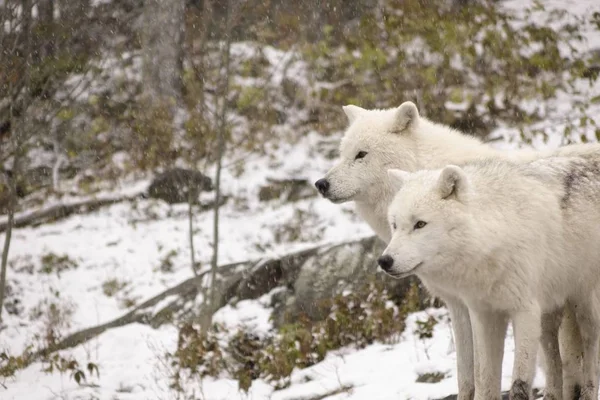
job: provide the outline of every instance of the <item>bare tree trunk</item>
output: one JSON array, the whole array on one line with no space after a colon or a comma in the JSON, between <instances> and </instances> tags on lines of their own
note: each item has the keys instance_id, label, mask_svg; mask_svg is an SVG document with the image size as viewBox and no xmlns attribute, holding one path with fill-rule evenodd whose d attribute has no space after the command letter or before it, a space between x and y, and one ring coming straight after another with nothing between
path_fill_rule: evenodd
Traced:
<instances>
[{"instance_id":1,"label":"bare tree trunk","mask_svg":"<svg viewBox=\"0 0 600 400\"><path fill-rule=\"evenodd\" d=\"M5 171L5 176L6 184L9 189L8 219L7 226L2 254L2 257L0 271L0 324L2 321L2 315L6 289L6 280L8 257L11 242L13 222L16 203L16 191L15 174L18 167L17 160L18 156L15 156L15 163L13 164L12 177L7 173Z\"/></svg>"},{"instance_id":2,"label":"bare tree trunk","mask_svg":"<svg viewBox=\"0 0 600 400\"><path fill-rule=\"evenodd\" d=\"M147 0L144 5L143 17L142 40L144 59L143 71L145 88L148 96L169 97L179 100L182 90L182 72L185 4L185 0Z\"/></svg>"},{"instance_id":3,"label":"bare tree trunk","mask_svg":"<svg viewBox=\"0 0 600 400\"><path fill-rule=\"evenodd\" d=\"M221 196L220 185L222 165L222 160L225 150L225 137L227 133L227 123L226 119L227 111L227 97L229 91L230 65L231 28L229 25L227 31L225 54L224 69L225 76L224 83L221 92L222 98L221 112L219 118L218 151L217 149L217 164L215 180L216 204L215 202L214 213L213 238L214 242L213 251L211 282L211 299L214 298L215 283L218 265L218 260L219 240L218 236L219 232L219 211ZM230 5L228 0L226 13L227 17L228 26L230 22Z\"/></svg>"},{"instance_id":4,"label":"bare tree trunk","mask_svg":"<svg viewBox=\"0 0 600 400\"><path fill-rule=\"evenodd\" d=\"M21 122L12 132L11 137L12 151L14 152L12 170L10 174L5 172L5 176L10 198L8 209L8 220L3 249L0 270L0 323L2 320L2 314L6 290L6 279L8 259L12 235L12 231L17 198L16 182L19 172L19 163L21 154L23 154L24 136L23 128ZM31 46L32 6L32 0L22 0L21 4L22 8L22 21L23 53L25 60L24 84L23 86L25 101L28 102L30 98L30 71L27 69L31 62L32 55ZM9 120L15 119L15 114L13 104L9 105ZM8 93L12 92L12 88L10 88Z\"/></svg>"},{"instance_id":5,"label":"bare tree trunk","mask_svg":"<svg viewBox=\"0 0 600 400\"><path fill-rule=\"evenodd\" d=\"M201 86L197 103L198 111L203 116L205 109L205 97L204 88L206 68L205 61L205 57L207 49L207 45L210 32L209 28L213 15L214 8L213 7L212 0L204 0L203 2L201 30L202 29L199 41L199 52L200 52L197 63L192 62L192 66L197 80Z\"/></svg>"},{"instance_id":6,"label":"bare tree trunk","mask_svg":"<svg viewBox=\"0 0 600 400\"><path fill-rule=\"evenodd\" d=\"M0 270L0 323L2 320L2 315L6 290L6 279L8 259L12 234L12 230L16 205L16 181L19 171L19 160L22 149L21 142L22 127L18 126L13 129L11 136L12 151L14 152L12 170L10 174L6 172L4 173L7 186L9 190L8 221L3 248ZM31 26L32 16L31 11L32 7L31 0L22 0L21 4L22 8L22 30L24 49L25 66L27 67L31 59ZM25 96L28 100L29 94L29 71L25 71L24 80L24 90ZM11 102L9 109L9 122L15 117L13 103ZM14 90L11 86L9 93Z\"/></svg>"},{"instance_id":7,"label":"bare tree trunk","mask_svg":"<svg viewBox=\"0 0 600 400\"><path fill-rule=\"evenodd\" d=\"M22 0L22 4L23 16L22 26L23 42L25 46L24 55L28 59L30 55L31 37L32 13L32 7L31 0Z\"/></svg>"},{"instance_id":8,"label":"bare tree trunk","mask_svg":"<svg viewBox=\"0 0 600 400\"><path fill-rule=\"evenodd\" d=\"M220 185L221 181L222 159L225 151L227 128L227 99L229 91L230 69L230 56L232 20L230 7L231 7L230 1L227 1L226 8L226 20L227 26L225 32L225 45L222 70L224 71L223 83L220 91L221 104L218 122L218 137L217 160L215 179L215 201L219 202L221 198L221 190ZM211 263L211 269L210 288L206 291L209 293L205 301L209 301L209 307L207 307L201 322L201 325L204 331L208 329L212 321L212 316L216 300L219 241L219 205L215 204L214 210L213 229L213 255Z\"/></svg>"},{"instance_id":9,"label":"bare tree trunk","mask_svg":"<svg viewBox=\"0 0 600 400\"><path fill-rule=\"evenodd\" d=\"M192 191L191 189L192 185L191 179L188 185L188 218L189 240L190 250L191 266L194 276L198 276L198 272L196 266L195 255L195 251L193 237L193 212L192 208L193 204Z\"/></svg>"},{"instance_id":10,"label":"bare tree trunk","mask_svg":"<svg viewBox=\"0 0 600 400\"><path fill-rule=\"evenodd\" d=\"M201 85L201 89L199 93L199 97L196 104L199 113L202 115L205 109L204 84L205 58L204 58L208 35L209 35L208 25L210 21L213 11L211 0L203 0L202 17L202 32L200 42L200 55L198 63L194 63L193 56L191 61L192 67L198 81ZM195 276L198 276L198 272L196 266L195 255L195 251L193 239L193 217L192 200L190 196L188 207L189 233L190 251L192 267ZM189 50L190 54L194 55L194 43L193 39L190 39L189 44ZM197 153L193 160L197 161ZM185 34L180 36L184 39ZM182 46L186 42L182 41Z\"/></svg>"},{"instance_id":11,"label":"bare tree trunk","mask_svg":"<svg viewBox=\"0 0 600 400\"><path fill-rule=\"evenodd\" d=\"M54 55L55 45L54 35L52 31L54 28L54 0L39 0L38 2L39 16L43 31L44 31L45 41L41 49L40 54L41 59L52 57Z\"/></svg>"}]
</instances>

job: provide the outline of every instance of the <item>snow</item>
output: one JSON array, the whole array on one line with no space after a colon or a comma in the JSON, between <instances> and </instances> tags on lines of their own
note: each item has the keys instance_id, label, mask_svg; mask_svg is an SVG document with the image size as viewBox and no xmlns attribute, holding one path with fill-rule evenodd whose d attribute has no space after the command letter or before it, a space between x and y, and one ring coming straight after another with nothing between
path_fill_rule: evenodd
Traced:
<instances>
[{"instance_id":1,"label":"snow","mask_svg":"<svg viewBox=\"0 0 600 400\"><path fill-rule=\"evenodd\" d=\"M117 396L122 399L147 398L157 390L155 378L158 363L163 355L165 346L174 347L177 336L176 328L167 327L156 330L140 324L133 324L125 327L112 329L100 336L75 350L74 355L81 360L96 362L100 369L100 377L94 376L88 379L88 386L78 387L68 374L62 375L55 374L49 375L40 373L40 366L36 364L21 372L16 382L8 382L8 388L2 395L2 399L23 400L25 393L28 399L77 398L89 398L93 395L100 399L113 399ZM93 386L100 383L100 387Z\"/></svg>"},{"instance_id":2,"label":"snow","mask_svg":"<svg viewBox=\"0 0 600 400\"><path fill-rule=\"evenodd\" d=\"M156 294L191 277L187 224L187 204L170 206L158 201L140 199L107 206L90 213L39 226L14 229L7 280L22 302L22 311L17 315L5 314L4 329L0 331L0 348L17 355L42 332L44 321L29 316L34 307L54 302L71 305L72 313L67 332L72 332L115 319ZM235 148L226 160L222 178L223 193L232 197L221 209L219 264L223 264L280 255L321 244L333 243L373 234L353 213L351 204L334 205L316 196L287 205L278 201L259 202L258 190L268 179L305 178L311 183L321 176L333 163L316 150L325 138L317 132L309 132L296 142L267 148L265 157L249 155ZM227 376L203 379L187 388L189 395L208 400L231 399L250 399L295 400L329 394L326 400L353 399L357 400L416 399L440 398L457 392L456 373L456 354L451 345L451 332L446 311L431 309L410 315L404 333L392 344L376 343L363 349L345 348L328 354L325 360L309 368L294 370L289 388L278 390L263 380L255 381L247 395L239 392L236 381ZM89 377L85 385L79 387L69 375L44 374L40 363L34 363L0 387L1 399L171 399L177 396L169 386L169 366L163 355L176 349L177 329L171 325L154 329L144 324L132 324L108 330L86 343L62 352L86 363L90 361L99 364L100 376ZM272 331L270 300L275 291L256 300L246 300L221 308L214 317L230 334L242 326L262 336ZM103 82L81 87L80 101L89 101L104 90L105 83L120 80L140 82L140 60L138 54L122 54L120 60L107 54L102 60ZM275 86L287 77L306 87L310 81L305 65L295 58L295 52L267 48L263 53L271 65L269 72ZM574 97L561 94L554 102L555 114L535 126L547 134L548 140L537 137L532 144L537 148L557 148L568 116L572 119ZM212 212L203 212L194 215L196 259L207 271L212 255ZM137 195L146 189L150 180L127 178L97 194L95 198L114 198ZM57 274L28 273L40 269L42 256L49 254L66 255L77 263L77 267ZM505 347L502 388L509 389L514 352L512 333L509 329ZM597 5L591 0L570 3L554 0L543 3L548 8L568 6L571 12L586 16ZM503 141L493 143L500 148L519 147L518 132L514 128L502 126L490 135L504 137ZM419 339L415 333L415 320L426 320L432 314L438 321L432 339ZM301 240L277 242L274 233L279 227L295 224L303 227ZM232 44L233 59L256 57L256 47L249 43ZM41 207L77 202L91 198L65 195L61 199L48 198ZM419 374L442 372L445 377L438 383L415 383ZM600 92L599 82L592 86L582 84L577 98L585 100ZM582 51L600 46L600 31L590 31ZM104 293L103 284L110 280L125 286L111 297ZM501 4L518 12L531 2L511 0ZM90 77L78 75L66 82L65 90L72 89ZM172 271L161 271L161 263L168 256L172 264ZM239 78L238 84L251 85L255 83L251 78ZM539 372L534 385L542 387L545 380ZM295 210L303 210L305 217L300 222L295 215ZM596 140L590 127L585 133L590 140ZM120 67L122 60L133 60L126 68ZM173 298L165 298L154 310L168 303ZM114 159L122 163L124 154L117 154ZM210 200L213 194L204 194L202 200ZM95 5L104 4L107 0L94 0ZM243 165L243 171L238 174L236 165ZM339 140L339 132L329 140ZM205 173L215 175L210 167Z\"/></svg>"},{"instance_id":3,"label":"snow","mask_svg":"<svg viewBox=\"0 0 600 400\"><path fill-rule=\"evenodd\" d=\"M445 310L431 309L411 315L407 322L407 329L395 344L376 343L361 350L346 348L328 354L322 362L306 369L294 371L291 378L292 386L275 392L271 385L261 380L255 381L247 396L238 391L237 382L228 378L206 378L187 390L204 393L210 400L251 399L292 400L329 393L346 387L350 388L340 397L327 397L333 399L361 400L365 398L387 400L401 398L424 399L439 398L456 392L455 353L449 351L451 331ZM9 384L2 398L12 400L20 399L25 391L30 399L48 399L58 393L70 399L95 397L100 400L117 398L124 399L172 398L168 386L168 367L164 363L164 352L175 351L177 334L174 327L165 327L155 330L141 324L133 324L110 330L75 350L74 354L84 360L94 360L100 368L100 377L93 376L85 387L78 387L68 375L62 376L39 374L39 365L34 365L19 373L16 381ZM221 310L216 319L233 327L253 319L262 320L266 315L257 303L262 303L263 299L256 302L240 302L237 306ZM509 328L506 343L502 382L503 390L509 390L513 358L513 337ZM414 333L416 319L425 320L433 314L439 321L434 330L434 339L419 339ZM440 372L446 375L439 383L415 383L418 375L428 372ZM539 373L535 381L537 387L544 385L543 376ZM263 320L257 325L266 328Z\"/></svg>"},{"instance_id":4,"label":"snow","mask_svg":"<svg viewBox=\"0 0 600 400\"><path fill-rule=\"evenodd\" d=\"M263 337L273 330L270 320L272 310L270 307L270 300L273 294L281 290L281 288L276 288L270 293L263 296L256 300L245 300L238 302L235 306L227 305L216 312L213 318L213 322L221 325L229 334L233 333L241 327L258 335Z\"/></svg>"}]
</instances>

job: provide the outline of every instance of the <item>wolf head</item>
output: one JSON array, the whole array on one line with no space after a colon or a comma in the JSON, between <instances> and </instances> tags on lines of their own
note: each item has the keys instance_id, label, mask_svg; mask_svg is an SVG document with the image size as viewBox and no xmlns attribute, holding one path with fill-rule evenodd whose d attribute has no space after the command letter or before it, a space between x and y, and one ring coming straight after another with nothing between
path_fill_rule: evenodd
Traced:
<instances>
[{"instance_id":1,"label":"wolf head","mask_svg":"<svg viewBox=\"0 0 600 400\"><path fill-rule=\"evenodd\" d=\"M350 123L340 144L340 160L324 177L315 182L315 186L324 197L335 203L340 203L356 200L364 200L369 196L373 196L380 187L389 185L387 170L391 168L399 168L405 170L413 170L417 168L416 153L416 141L414 137L418 129L421 119L416 105L411 102L405 102L398 107L385 110L368 110L352 105L342 107Z\"/></svg>"},{"instance_id":2,"label":"wolf head","mask_svg":"<svg viewBox=\"0 0 600 400\"><path fill-rule=\"evenodd\" d=\"M417 273L429 274L438 272L449 263L453 263L465 248L465 244L473 238L474 233L471 228L468 206L470 194L470 186L468 177L460 167L450 165L439 171L420 171L413 173L393 169L389 171L389 178L393 187L399 190L388 208L388 219L393 237L378 262L382 269L391 276L400 278Z\"/></svg>"}]
</instances>

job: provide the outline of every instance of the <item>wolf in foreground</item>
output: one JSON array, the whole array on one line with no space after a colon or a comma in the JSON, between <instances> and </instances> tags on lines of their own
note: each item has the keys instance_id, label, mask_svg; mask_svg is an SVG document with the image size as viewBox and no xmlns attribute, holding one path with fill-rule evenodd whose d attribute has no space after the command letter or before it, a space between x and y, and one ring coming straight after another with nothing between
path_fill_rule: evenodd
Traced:
<instances>
[{"instance_id":1,"label":"wolf in foreground","mask_svg":"<svg viewBox=\"0 0 600 400\"><path fill-rule=\"evenodd\" d=\"M581 397L587 400L598 399L597 355L600 338L600 311L598 295L600 248L600 154L597 158L557 157L520 165L498 160L486 161L467 165L462 168L452 165L436 171L407 172L398 170L389 170L393 187L399 190L389 207L388 218L393 236L378 263L389 275L400 278L415 274L429 287L462 300L468 307L472 322L476 355L479 367L475 388L475 399L499 399L504 336L508 319L512 320L515 336L515 355L511 399L530 399L538 342L543 337L542 320L556 314L568 302L573 307L583 340L583 369L585 384ZM551 360L561 360L556 346Z\"/></svg>"}]
</instances>

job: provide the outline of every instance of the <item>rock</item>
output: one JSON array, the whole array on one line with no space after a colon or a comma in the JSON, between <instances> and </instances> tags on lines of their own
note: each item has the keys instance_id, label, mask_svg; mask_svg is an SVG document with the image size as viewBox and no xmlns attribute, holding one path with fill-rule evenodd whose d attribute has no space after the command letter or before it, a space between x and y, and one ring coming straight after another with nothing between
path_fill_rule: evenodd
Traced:
<instances>
[{"instance_id":1,"label":"rock","mask_svg":"<svg viewBox=\"0 0 600 400\"><path fill-rule=\"evenodd\" d=\"M309 182L307 179L297 179L293 178L289 179L279 180L267 178L269 185L263 186L260 188L259 195L259 201L268 201L278 199L288 202L298 201L299 200L316 196L317 192Z\"/></svg>"},{"instance_id":2,"label":"rock","mask_svg":"<svg viewBox=\"0 0 600 400\"><path fill-rule=\"evenodd\" d=\"M179 168L173 168L157 175L149 187L147 193L148 197L160 199L170 204L183 203L188 202L188 196L191 190L191 195L194 201L196 201L201 191L209 191L213 189L212 184L212 180L208 177L197 171Z\"/></svg>"},{"instance_id":3,"label":"rock","mask_svg":"<svg viewBox=\"0 0 600 400\"><path fill-rule=\"evenodd\" d=\"M413 282L418 282L418 278L411 278L399 280L394 279L378 271L376 260L384 250L385 244L375 237L370 237L365 239L322 248L317 252L303 260L298 273L293 282L289 282L287 292L278 293L274 307L273 320L277 326L296 318L300 314L304 314L312 320L320 320L325 317L327 312L321 306L335 296L347 290L352 290L361 286L373 279L380 280L396 302L404 298L406 292ZM425 291L421 290L423 303L426 299Z\"/></svg>"}]
</instances>

